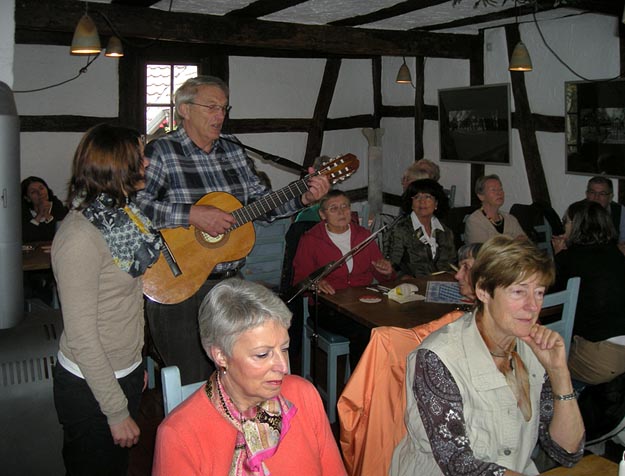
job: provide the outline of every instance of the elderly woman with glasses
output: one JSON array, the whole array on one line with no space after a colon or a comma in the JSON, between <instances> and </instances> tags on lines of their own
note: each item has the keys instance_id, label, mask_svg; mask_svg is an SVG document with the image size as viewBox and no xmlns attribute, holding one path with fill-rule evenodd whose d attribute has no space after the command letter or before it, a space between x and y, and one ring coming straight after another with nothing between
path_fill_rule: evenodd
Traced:
<instances>
[{"instance_id":1,"label":"elderly woman with glasses","mask_svg":"<svg viewBox=\"0 0 625 476\"><path fill-rule=\"evenodd\" d=\"M432 179L421 179L411 183L406 190L402 198L402 210L407 216L400 220L396 226L390 231L387 244L388 256L395 269L404 274L415 276L420 275L428 275L434 272L451 270L451 264L456 260L456 253L453 232L438 219L448 211L448 199L441 185Z\"/></svg>"},{"instance_id":2,"label":"elderly woman with glasses","mask_svg":"<svg viewBox=\"0 0 625 476\"><path fill-rule=\"evenodd\" d=\"M294 276L293 283L297 284L309 276L316 270L340 258L350 250L370 236L369 230L352 222L349 198L341 190L332 190L321 200L319 212L322 221L309 230L300 240L293 263ZM383 257L377 244L373 241L318 283L318 290L322 293L333 294L338 290L354 286L365 286L371 284L374 280L385 281L395 278L391 263ZM353 369L357 363L368 342L370 334L369 329L342 315L324 307L318 313L320 325L326 329L350 339L350 361ZM311 315L315 314L312 308Z\"/></svg>"},{"instance_id":3,"label":"elderly woman with glasses","mask_svg":"<svg viewBox=\"0 0 625 476\"><path fill-rule=\"evenodd\" d=\"M230 279L218 283L204 299L199 312L199 325L202 344L217 369L203 386L170 414L159 426L154 457L153 475L256 475L289 476L297 474L324 476L345 476L346 472L320 398L314 386L303 378L289 374L289 328L292 315L283 302L268 289L258 284L238 279Z\"/></svg>"},{"instance_id":4,"label":"elderly woman with glasses","mask_svg":"<svg viewBox=\"0 0 625 476\"><path fill-rule=\"evenodd\" d=\"M408 358L406 383L407 395L406 420L408 433L395 449L390 471L390 476L404 476L418 474L433 476L472 475L537 475L538 471L531 457L538 439L546 453L564 466L573 466L584 454L584 427L567 365L565 345L560 335L537 323L546 288L554 281L553 261L528 240L497 236L484 243L471 270L478 304L476 309L428 336Z\"/></svg>"}]
</instances>

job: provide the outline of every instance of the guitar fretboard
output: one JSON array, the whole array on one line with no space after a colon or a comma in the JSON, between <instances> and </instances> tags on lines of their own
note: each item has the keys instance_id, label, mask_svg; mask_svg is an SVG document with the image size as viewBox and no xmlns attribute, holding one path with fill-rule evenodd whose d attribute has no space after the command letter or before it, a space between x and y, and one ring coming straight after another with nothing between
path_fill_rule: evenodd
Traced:
<instances>
[{"instance_id":1,"label":"guitar fretboard","mask_svg":"<svg viewBox=\"0 0 625 476\"><path fill-rule=\"evenodd\" d=\"M284 204L296 197L301 195L308 190L306 182L311 176L311 174L303 179L292 183L282 189L273 192L260 199L232 212L232 214L235 218L236 222L230 229L230 231L235 229L262 216Z\"/></svg>"}]
</instances>

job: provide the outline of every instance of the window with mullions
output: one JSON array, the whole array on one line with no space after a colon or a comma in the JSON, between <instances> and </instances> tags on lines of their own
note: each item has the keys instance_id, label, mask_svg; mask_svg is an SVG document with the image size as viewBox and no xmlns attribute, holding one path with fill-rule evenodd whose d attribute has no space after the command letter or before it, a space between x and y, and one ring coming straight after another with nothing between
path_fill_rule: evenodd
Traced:
<instances>
[{"instance_id":1,"label":"window with mullions","mask_svg":"<svg viewBox=\"0 0 625 476\"><path fill-rule=\"evenodd\" d=\"M174 93L185 81L198 75L198 65L188 64L147 64L146 67L145 128L148 140L156 138L176 128L174 116Z\"/></svg>"}]
</instances>

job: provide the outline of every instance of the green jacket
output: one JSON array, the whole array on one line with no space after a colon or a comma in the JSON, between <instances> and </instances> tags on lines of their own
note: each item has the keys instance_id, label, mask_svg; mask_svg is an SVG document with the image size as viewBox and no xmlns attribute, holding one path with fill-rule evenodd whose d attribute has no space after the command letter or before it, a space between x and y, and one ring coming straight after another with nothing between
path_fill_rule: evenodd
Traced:
<instances>
[{"instance_id":1,"label":"green jacket","mask_svg":"<svg viewBox=\"0 0 625 476\"><path fill-rule=\"evenodd\" d=\"M438 245L437 254L433 259L430 246L421 242L417 237L412 225L411 219L408 215L400 221L390 232L385 249L388 257L395 269L401 273L415 276L420 275L428 275L434 272L451 270L450 264L456 261L456 253L453 232L442 223L443 230L434 230L434 236Z\"/></svg>"}]
</instances>

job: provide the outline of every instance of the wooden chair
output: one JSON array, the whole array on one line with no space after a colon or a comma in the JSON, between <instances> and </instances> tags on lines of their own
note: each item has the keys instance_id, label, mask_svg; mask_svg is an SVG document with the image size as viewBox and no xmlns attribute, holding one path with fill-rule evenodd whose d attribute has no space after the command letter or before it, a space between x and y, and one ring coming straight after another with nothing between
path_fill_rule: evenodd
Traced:
<instances>
[{"instance_id":1,"label":"wooden chair","mask_svg":"<svg viewBox=\"0 0 625 476\"><path fill-rule=\"evenodd\" d=\"M349 339L321 328L318 328L317 343L317 349L322 350L327 356L325 389L318 385L317 388L326 407L326 413L331 424L336 421L336 408L338 397L337 383L338 379L338 358L344 355L346 359L344 382L346 384L351 374L351 370L349 358L349 349L350 343ZM312 371L311 367L316 364L311 361L311 341L314 334L314 324L311 319L307 319L304 326L303 339L302 373L305 378L311 380ZM308 315L307 310L304 315Z\"/></svg>"},{"instance_id":2,"label":"wooden chair","mask_svg":"<svg viewBox=\"0 0 625 476\"><path fill-rule=\"evenodd\" d=\"M185 385L181 385L181 381L180 372L177 366L170 366L162 369L161 374L163 395L164 413L166 416L177 406L203 385L207 381L203 381Z\"/></svg>"},{"instance_id":3,"label":"wooden chair","mask_svg":"<svg viewBox=\"0 0 625 476\"><path fill-rule=\"evenodd\" d=\"M577 303L580 283L581 279L577 276L569 279L565 290L549 294L544 297L543 306L541 313L541 317L545 317L549 315L549 311L544 312L550 308L562 305L562 316L560 320L546 324L546 327L557 332L562 335L565 344L567 356L568 357L571 342L573 333L573 329Z\"/></svg>"}]
</instances>

